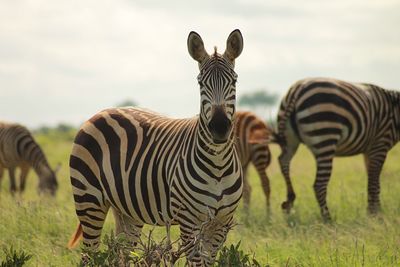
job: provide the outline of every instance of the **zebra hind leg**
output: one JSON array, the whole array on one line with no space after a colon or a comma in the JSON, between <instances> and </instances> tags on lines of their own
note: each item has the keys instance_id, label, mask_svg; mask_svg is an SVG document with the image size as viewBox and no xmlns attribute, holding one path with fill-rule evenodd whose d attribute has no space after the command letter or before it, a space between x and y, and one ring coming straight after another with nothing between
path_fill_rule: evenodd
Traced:
<instances>
[{"instance_id":1,"label":"zebra hind leg","mask_svg":"<svg viewBox=\"0 0 400 267\"><path fill-rule=\"evenodd\" d=\"M380 200L379 196L380 192L380 174L384 163L386 158L386 151L381 153L377 153L370 155L364 155L368 174L368 213L372 215L377 214L380 210Z\"/></svg>"},{"instance_id":2,"label":"zebra hind leg","mask_svg":"<svg viewBox=\"0 0 400 267\"><path fill-rule=\"evenodd\" d=\"M296 197L292 184L290 176L290 162L297 150L299 143L297 143L292 146L281 146L282 152L278 159L279 161L280 168L283 175L284 176L287 189L287 200L283 202L281 206L283 210L289 213L293 205L293 203Z\"/></svg>"},{"instance_id":3,"label":"zebra hind leg","mask_svg":"<svg viewBox=\"0 0 400 267\"><path fill-rule=\"evenodd\" d=\"M252 161L256 169L261 181L261 185L266 199L266 205L267 215L271 214L270 213L270 193L271 191L270 186L270 182L266 172L266 170L270 163L270 156L271 154L269 149L267 145L265 148L263 148L264 153L261 156L259 153L258 157L254 152L254 158L253 156Z\"/></svg>"},{"instance_id":4,"label":"zebra hind leg","mask_svg":"<svg viewBox=\"0 0 400 267\"><path fill-rule=\"evenodd\" d=\"M266 198L266 204L267 214L271 213L270 212L270 184L269 179L265 170L265 169L258 171L261 181L263 191Z\"/></svg>"},{"instance_id":5,"label":"zebra hind leg","mask_svg":"<svg viewBox=\"0 0 400 267\"><path fill-rule=\"evenodd\" d=\"M76 212L81 225L82 225L83 239L83 244L91 250L97 250L100 243L101 234L106 217L109 207L109 205L97 205L92 202L86 202L82 201L82 202L76 204Z\"/></svg>"},{"instance_id":6,"label":"zebra hind leg","mask_svg":"<svg viewBox=\"0 0 400 267\"><path fill-rule=\"evenodd\" d=\"M333 153L329 155L322 157L316 157L317 165L317 170L316 179L314 185L314 191L318 202L320 207L322 218L326 221L330 221L331 217L329 211L326 200L327 194L327 187L330 179L332 167L333 157Z\"/></svg>"}]
</instances>

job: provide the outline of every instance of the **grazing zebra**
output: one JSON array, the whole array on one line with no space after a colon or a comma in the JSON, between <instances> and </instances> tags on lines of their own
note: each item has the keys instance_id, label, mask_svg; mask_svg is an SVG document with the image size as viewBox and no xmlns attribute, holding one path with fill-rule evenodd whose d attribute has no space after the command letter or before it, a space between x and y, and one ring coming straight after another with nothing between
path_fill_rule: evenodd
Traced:
<instances>
[{"instance_id":1,"label":"grazing zebra","mask_svg":"<svg viewBox=\"0 0 400 267\"><path fill-rule=\"evenodd\" d=\"M39 182L38 189L39 193L46 192L54 196L58 186L56 175L57 170L52 171L42 150L37 143L36 143L28 129L23 126L14 123L0 122L0 179L1 181L5 169L8 169L10 178L10 191L14 194L17 190L21 193L25 190L26 179L31 166L35 171L39 178ZM15 176L15 170L19 167L21 171L20 176L20 182L18 188L17 186Z\"/></svg>"},{"instance_id":2,"label":"grazing zebra","mask_svg":"<svg viewBox=\"0 0 400 267\"><path fill-rule=\"evenodd\" d=\"M134 108L115 108L102 111L83 124L75 139L70 160L71 180L77 215L80 222L77 230L69 243L69 247L74 247L82 234L84 245L95 250L98 246L102 229L108 210L112 208L116 222L116 234L123 232L135 243L140 237L140 233L144 224L163 226L179 224L183 245L189 249L186 254L189 263L193 266L210 266L214 260L219 247L223 244L233 220L233 214L242 195L242 169L234 145L234 134L232 125L235 112L235 88L237 75L234 71L234 62L243 49L243 39L239 30L235 30L228 36L225 54L218 54L216 50L211 56L207 54L201 37L196 32L191 32L188 37L188 49L190 54L199 64L200 73L198 77L201 99L200 116L189 119L171 119L146 110Z\"/></svg>"},{"instance_id":3,"label":"grazing zebra","mask_svg":"<svg viewBox=\"0 0 400 267\"><path fill-rule=\"evenodd\" d=\"M278 115L278 132L275 137L282 149L282 153L279 158L279 163L287 185L287 200L282 204L282 208L289 211L295 198L295 194L289 177L290 162L297 149L300 142L304 143L311 151L316 159L317 167L316 179L314 185L314 190L324 219L329 220L330 216L326 201L327 187L331 175L332 163L334 156L349 156L363 153L365 160L366 167L368 174L368 211L373 214L380 210L380 202L379 198L380 186L379 178L387 153L399 141L400 127L400 92L386 90L371 84L359 84L324 78L312 78L299 81L292 86L282 101Z\"/></svg>"},{"instance_id":4,"label":"grazing zebra","mask_svg":"<svg viewBox=\"0 0 400 267\"><path fill-rule=\"evenodd\" d=\"M269 179L266 173L266 169L269 165L271 160L271 155L268 144L264 140L268 140L273 131L258 117L254 113L246 111L238 111L235 115L235 125L236 143L235 141L236 149L238 154L244 171L243 186L243 195L244 207L247 212L250 204L251 188L246 175L249 164L253 163L260 178L262 186L266 199L266 206L268 211L270 207L270 186Z\"/></svg>"}]
</instances>

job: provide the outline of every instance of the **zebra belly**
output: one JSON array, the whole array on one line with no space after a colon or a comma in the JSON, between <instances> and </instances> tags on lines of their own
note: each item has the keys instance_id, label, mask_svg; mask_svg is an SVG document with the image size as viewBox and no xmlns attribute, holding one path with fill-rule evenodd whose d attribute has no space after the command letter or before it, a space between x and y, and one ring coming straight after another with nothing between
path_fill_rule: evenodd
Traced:
<instances>
[{"instance_id":1,"label":"zebra belly","mask_svg":"<svg viewBox=\"0 0 400 267\"><path fill-rule=\"evenodd\" d=\"M146 177L137 176L129 178L128 176L122 176L122 186L118 186L116 180L108 178L107 181L107 185L101 183L108 202L117 210L123 214L130 217L139 224L145 224L163 226L171 222L169 203L170 201L167 189L162 183L159 183L159 177L145 176ZM105 190L106 185L110 190Z\"/></svg>"}]
</instances>

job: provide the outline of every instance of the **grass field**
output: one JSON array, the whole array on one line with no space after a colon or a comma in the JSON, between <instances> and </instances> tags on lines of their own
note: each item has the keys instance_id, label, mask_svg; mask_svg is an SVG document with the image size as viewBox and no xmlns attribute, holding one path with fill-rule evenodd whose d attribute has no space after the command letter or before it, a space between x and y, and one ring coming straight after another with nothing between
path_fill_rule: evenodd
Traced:
<instances>
[{"instance_id":1,"label":"grass field","mask_svg":"<svg viewBox=\"0 0 400 267\"><path fill-rule=\"evenodd\" d=\"M292 164L293 183L297 194L293 215L287 216L280 211L280 204L285 198L285 186L276 161L279 150L272 144L273 160L268 172L271 181L272 195L272 214L267 218L265 208L265 199L261 191L259 180L252 169L249 174L253 190L251 207L248 217L240 205L236 217L239 224L229 235L227 243L237 243L240 239L242 249L249 253L255 253L255 257L264 265L277 266L400 266L400 146L393 149L388 157L381 178L381 200L383 211L381 215L374 218L368 217L366 213L367 195L366 184L367 180L362 158L360 156L349 158L339 158L334 160L334 170L328 191L328 203L335 222L328 224L322 222L312 188L315 172L315 164L309 152L302 146ZM30 173L26 192L23 196L12 198L8 191L8 177L2 181L0 196L0 259L3 254L2 248L7 248L12 245L17 249L22 249L34 256L26 266L76 266L81 258L79 249L72 251L66 249L66 244L77 224L69 180L68 159L72 142L71 135L61 135L54 133L46 135L38 135L36 138L46 153L52 166L58 162L62 162L62 168L58 176L60 186L56 198L39 198L36 193L37 177L33 172ZM104 232L109 233L113 227L112 214L108 218ZM165 229L156 229L156 235L161 238ZM173 236L177 236L176 229Z\"/></svg>"}]
</instances>

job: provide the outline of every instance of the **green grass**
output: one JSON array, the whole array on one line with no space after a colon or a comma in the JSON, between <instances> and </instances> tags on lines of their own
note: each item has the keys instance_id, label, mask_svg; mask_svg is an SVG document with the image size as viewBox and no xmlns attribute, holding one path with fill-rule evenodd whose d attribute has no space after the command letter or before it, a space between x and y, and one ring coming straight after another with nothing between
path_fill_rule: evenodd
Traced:
<instances>
[{"instance_id":1,"label":"green grass","mask_svg":"<svg viewBox=\"0 0 400 267\"><path fill-rule=\"evenodd\" d=\"M227 244L235 244L241 240L241 247L246 253L253 254L261 264L273 266L400 266L400 164L400 147L395 148L389 155L381 177L381 200L383 212L380 216L373 218L366 215L367 195L367 180L362 158L360 156L349 158L337 158L334 162L334 171L328 189L328 203L334 222L330 224L322 223L312 188L315 172L315 163L307 149L301 147L292 164L292 177L297 196L293 212L289 217L280 211L280 204L285 198L285 186L276 161L279 149L272 144L273 161L268 171L271 182L272 194L272 214L267 218L265 208L265 202L258 177L252 168L249 174L253 190L251 207L248 218L241 205L236 216L239 225L229 233ZM50 134L35 137L42 146L52 166L62 162L62 168L58 176L60 186L56 198L40 198L36 193L37 177L32 171L28 178L27 190L23 196L12 198L8 191L8 177L3 178L0 194L0 261L5 257L3 248L13 247L17 251L22 250L33 256L25 266L76 266L80 260L80 250L67 250L66 244L77 224L69 180L68 159L72 144L71 135ZM112 214L107 219L104 233L109 233L113 227ZM164 235L165 229L161 228L153 233L159 239ZM178 237L178 232L174 228L173 237ZM146 233L153 227L146 227Z\"/></svg>"}]
</instances>

